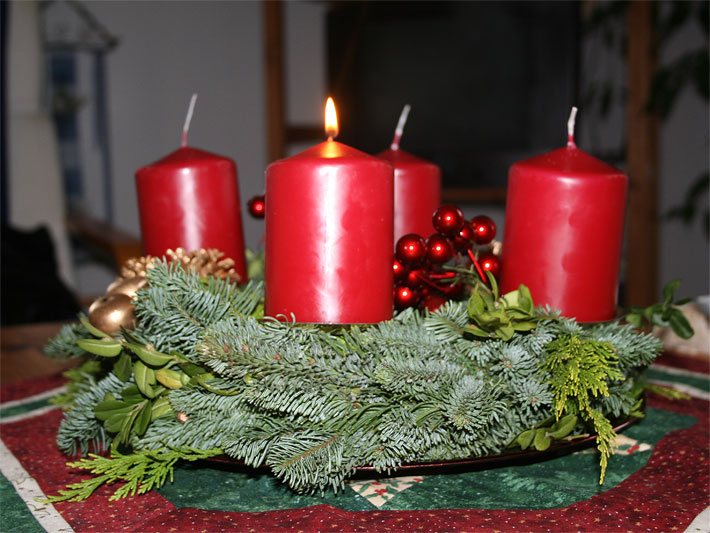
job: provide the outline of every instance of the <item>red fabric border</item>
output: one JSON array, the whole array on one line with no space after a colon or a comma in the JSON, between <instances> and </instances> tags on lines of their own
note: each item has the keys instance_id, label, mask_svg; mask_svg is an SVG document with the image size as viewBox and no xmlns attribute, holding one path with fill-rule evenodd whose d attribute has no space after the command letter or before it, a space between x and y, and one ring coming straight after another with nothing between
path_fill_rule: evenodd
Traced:
<instances>
[{"instance_id":1,"label":"red fabric border","mask_svg":"<svg viewBox=\"0 0 710 533\"><path fill-rule=\"evenodd\" d=\"M682 369L700 373L709 374L710 372L710 359L699 357L684 356L673 352L664 352L661 356L654 361L654 364Z\"/></svg>"},{"instance_id":2,"label":"red fabric border","mask_svg":"<svg viewBox=\"0 0 710 533\"><path fill-rule=\"evenodd\" d=\"M0 388L0 402L5 402L18 400L62 386L68 380L60 373L58 373L44 378L23 380L7 384L3 384Z\"/></svg>"}]
</instances>

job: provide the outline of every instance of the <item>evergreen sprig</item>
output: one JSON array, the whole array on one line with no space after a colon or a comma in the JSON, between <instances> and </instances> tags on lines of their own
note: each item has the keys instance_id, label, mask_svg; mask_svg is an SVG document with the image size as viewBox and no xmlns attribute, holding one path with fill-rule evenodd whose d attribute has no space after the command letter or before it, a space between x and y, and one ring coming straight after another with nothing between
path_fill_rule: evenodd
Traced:
<instances>
[{"instance_id":1,"label":"evergreen sprig","mask_svg":"<svg viewBox=\"0 0 710 533\"><path fill-rule=\"evenodd\" d=\"M611 444L616 435L608 418L600 411L594 408L593 401L596 397L609 397L609 382L624 380L624 375L617 368L618 358L613 345L607 342L585 338L575 334L565 334L549 343L546 348L547 356L541 367L550 373L550 384L554 397L554 414L559 421L563 413L578 413L592 424L597 435L596 440L600 456L601 473L600 485L604 480L608 459L613 452Z\"/></svg>"},{"instance_id":2,"label":"evergreen sprig","mask_svg":"<svg viewBox=\"0 0 710 533\"><path fill-rule=\"evenodd\" d=\"M48 497L46 501L50 503L65 501L81 501L87 499L97 489L103 485L108 485L118 482L124 482L110 497L111 501L138 494L143 494L162 485L168 480L172 481L175 464L179 461L194 461L209 458L223 453L218 449L201 450L189 448L167 449L134 452L126 455L115 453L110 458L92 454L87 458L67 464L71 467L90 472L94 477L75 483L70 484L56 495Z\"/></svg>"},{"instance_id":3,"label":"evergreen sprig","mask_svg":"<svg viewBox=\"0 0 710 533\"><path fill-rule=\"evenodd\" d=\"M76 345L79 339L90 338L91 334L86 329L80 321L76 323L66 324L61 328L59 333L48 341L44 348L44 354L50 358L59 359L66 359L85 355L85 351Z\"/></svg>"}]
</instances>

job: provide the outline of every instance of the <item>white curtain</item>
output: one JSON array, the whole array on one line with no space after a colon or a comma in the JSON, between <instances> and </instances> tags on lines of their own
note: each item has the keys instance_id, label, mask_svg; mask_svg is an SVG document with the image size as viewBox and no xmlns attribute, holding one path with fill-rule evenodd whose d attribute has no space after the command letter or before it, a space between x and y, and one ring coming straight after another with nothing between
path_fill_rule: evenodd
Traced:
<instances>
[{"instance_id":1,"label":"white curtain","mask_svg":"<svg viewBox=\"0 0 710 533\"><path fill-rule=\"evenodd\" d=\"M41 225L47 226L52 236L56 251L60 276L67 285L74 288L74 277L68 238L66 231L64 197L56 136L48 111L43 105L45 73L40 36L39 6L37 1L19 1L15 0L9 6L7 77L8 115L7 120L8 166L8 207L10 224L21 229L31 229Z\"/></svg>"}]
</instances>

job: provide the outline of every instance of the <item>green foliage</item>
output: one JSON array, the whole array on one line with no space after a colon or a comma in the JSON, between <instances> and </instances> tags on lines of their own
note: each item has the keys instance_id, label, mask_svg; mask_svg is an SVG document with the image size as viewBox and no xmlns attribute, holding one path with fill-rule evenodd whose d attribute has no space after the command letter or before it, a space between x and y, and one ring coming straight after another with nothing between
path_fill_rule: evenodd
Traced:
<instances>
[{"instance_id":1,"label":"green foliage","mask_svg":"<svg viewBox=\"0 0 710 533\"><path fill-rule=\"evenodd\" d=\"M189 461L204 459L221 454L220 449L200 450L185 448L135 452L126 456L115 452L110 458L91 454L89 459L84 459L68 464L70 467L88 471L95 476L86 480L68 485L66 489L60 490L58 494L47 498L48 504L64 501L81 501L86 499L100 486L120 482L125 482L112 495L109 500L113 501L128 496L145 493L164 484L168 479L172 481L175 463L180 460Z\"/></svg>"},{"instance_id":2,"label":"green foliage","mask_svg":"<svg viewBox=\"0 0 710 533\"><path fill-rule=\"evenodd\" d=\"M631 324L640 328L656 326L663 327L670 327L676 335L682 338L687 339L693 336L694 332L688 321L681 311L676 307L688 302L688 300L673 301L675 293L680 285L680 280L673 280L664 286L663 293L663 301L644 308L632 308L625 318Z\"/></svg>"},{"instance_id":3,"label":"green foliage","mask_svg":"<svg viewBox=\"0 0 710 533\"><path fill-rule=\"evenodd\" d=\"M590 339L571 334L561 336L548 344L546 349L547 356L542 366L550 375L550 383L554 398L554 412L557 420L565 413L577 413L592 424L597 435L597 446L601 456L600 463L601 467L600 482L603 484L608 458L613 452L611 444L615 434L610 422L603 413L593 407L593 398L609 396L609 382L624 379L624 375L617 368L618 358L612 343Z\"/></svg>"},{"instance_id":4,"label":"green foliage","mask_svg":"<svg viewBox=\"0 0 710 533\"><path fill-rule=\"evenodd\" d=\"M66 386L67 391L50 399L50 403L66 410L70 409L75 403L78 395L82 393L85 389L84 383L90 380L95 382L98 375L103 375L104 371L100 362L95 360L87 360L78 367L70 369L64 372L63 376L69 380Z\"/></svg>"},{"instance_id":5,"label":"green foliage","mask_svg":"<svg viewBox=\"0 0 710 533\"><path fill-rule=\"evenodd\" d=\"M491 274L487 273L491 285L490 289L481 283L475 284L468 301L467 311L471 322L463 328L465 332L481 338L498 338L506 341L511 339L516 332L532 331L536 326L533 302L528 288L522 285L517 290L500 297L496 281Z\"/></svg>"},{"instance_id":6,"label":"green foliage","mask_svg":"<svg viewBox=\"0 0 710 533\"><path fill-rule=\"evenodd\" d=\"M553 441L565 439L574 429L577 424L578 417L573 414L568 414L558 420L551 419L535 428L529 429L517 436L515 442L521 449L525 450L532 445L537 451L544 451L548 449Z\"/></svg>"},{"instance_id":7,"label":"green foliage","mask_svg":"<svg viewBox=\"0 0 710 533\"><path fill-rule=\"evenodd\" d=\"M74 374L76 379L70 387L71 396L59 401L74 401L78 410L71 413L63 423L58 436L61 450L86 454L91 446L102 451L110 442L112 450L127 449L132 439L144 435L151 421L172 413L167 397L168 392L189 384L216 391L209 384L207 371L176 352L165 354L143 339L149 338L157 344L166 326L149 313L159 306L171 316L161 315L173 326L178 323L194 332L195 343L204 330L203 326L226 316L239 316L256 310L262 296L261 284L250 285L239 290L226 281L189 274L178 264L161 263L149 271L148 278L152 288L141 291L142 295L155 296L154 300L138 298L137 311L149 315L134 332L125 331L113 338L94 328L83 315L78 325L64 328L47 346L49 353L94 356L103 362L97 368L94 360L92 375Z\"/></svg>"},{"instance_id":8,"label":"green foliage","mask_svg":"<svg viewBox=\"0 0 710 533\"><path fill-rule=\"evenodd\" d=\"M263 284L259 282L250 282L245 287L238 289L228 281L215 278L205 278L187 273L178 263L161 263L147 272L148 286L140 291L135 305L139 326L135 332L138 338L144 340L150 339L150 343L157 351L167 354L179 353L190 360L195 354L195 350L206 327L233 316L250 315L257 311L263 296Z\"/></svg>"},{"instance_id":9,"label":"green foliage","mask_svg":"<svg viewBox=\"0 0 710 533\"><path fill-rule=\"evenodd\" d=\"M102 483L125 479L130 487L116 495L140 493L165 482L177 449L226 454L251 466L267 465L294 490L305 492L339 488L357 465L372 465L379 471L389 471L406 462L442 460L499 453L525 431L533 428L532 445L541 448L566 435L571 415L599 430L602 450L609 437L604 415L631 412L640 398L634 385L639 370L657 353L657 345L627 326L612 324L584 330L575 322L535 308L525 287L500 299L496 287L485 289L481 283L474 303L450 302L433 313L408 311L377 325L340 327L291 324L260 318L261 284L240 287L202 278L173 266L159 265L149 273L149 287L137 293L138 324L134 331L83 345L97 353L98 372L77 374L77 391L58 436L62 450L87 452L91 443L103 450L111 442L112 458L101 464L98 476L72 488L62 498L85 497ZM478 337L470 331L472 324L486 334Z\"/></svg>"},{"instance_id":10,"label":"green foliage","mask_svg":"<svg viewBox=\"0 0 710 533\"><path fill-rule=\"evenodd\" d=\"M65 324L56 336L50 339L44 348L45 355L51 358L60 359L64 359L83 356L86 352L77 345L78 340L91 337L90 333L86 329L81 323Z\"/></svg>"},{"instance_id":11,"label":"green foliage","mask_svg":"<svg viewBox=\"0 0 710 533\"><path fill-rule=\"evenodd\" d=\"M95 416L94 410L107 394L118 394L125 384L112 373L98 380L93 374L82 374L83 381L76 383L77 390L73 404L69 406L60 425L57 437L57 443L60 450L69 455L86 454L91 449L98 452L105 450L111 440L103 426Z\"/></svg>"},{"instance_id":12,"label":"green foliage","mask_svg":"<svg viewBox=\"0 0 710 533\"><path fill-rule=\"evenodd\" d=\"M653 335L640 333L631 325L620 325L613 322L599 325L587 330L587 334L593 339L611 343L615 348L617 353L619 370L628 375L637 375L643 369L649 366L662 350L662 342Z\"/></svg>"}]
</instances>

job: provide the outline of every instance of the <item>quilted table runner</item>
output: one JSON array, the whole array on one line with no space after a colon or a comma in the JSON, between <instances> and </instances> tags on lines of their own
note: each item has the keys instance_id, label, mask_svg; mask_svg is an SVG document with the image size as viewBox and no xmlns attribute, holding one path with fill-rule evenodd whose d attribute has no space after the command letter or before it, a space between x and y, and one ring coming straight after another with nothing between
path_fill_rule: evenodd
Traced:
<instances>
[{"instance_id":1,"label":"quilted table runner","mask_svg":"<svg viewBox=\"0 0 710 533\"><path fill-rule=\"evenodd\" d=\"M112 491L104 488L82 503L41 504L41 499L85 475L66 467L67 458L56 449L55 437L62 413L47 401L63 389L61 376L3 387L0 421L0 464L1 526L3 532L62 531L456 531L488 530L493 531L710 531L709 433L708 428L710 391L706 363L666 356L649 370L650 380L670 385L689 394L691 399L673 401L651 394L648 399L646 417L619 435L604 485L598 486L598 459L592 449L527 465L503 465L495 468L444 474L433 471L397 477L351 480L340 494L296 495L270 476L214 463L202 463L178 468L173 482L146 495L112 502L107 499Z\"/></svg>"}]
</instances>

